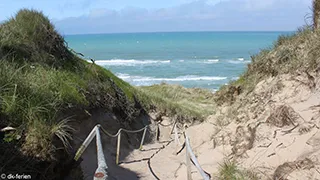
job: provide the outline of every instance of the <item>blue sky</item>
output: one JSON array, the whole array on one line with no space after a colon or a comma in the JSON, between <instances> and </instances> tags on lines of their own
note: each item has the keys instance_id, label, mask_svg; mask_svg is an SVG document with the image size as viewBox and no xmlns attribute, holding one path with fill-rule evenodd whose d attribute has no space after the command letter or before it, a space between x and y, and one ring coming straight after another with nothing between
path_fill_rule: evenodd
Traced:
<instances>
[{"instance_id":1,"label":"blue sky","mask_svg":"<svg viewBox=\"0 0 320 180\"><path fill-rule=\"evenodd\" d=\"M267 31L289 31L305 24L304 18L306 14L310 13L311 0L57 0L53 1L43 0L0 0L0 22L12 16L21 8L31 8L43 11L52 21L61 33L68 34L103 33L126 32L143 32L166 31Z\"/></svg>"}]
</instances>

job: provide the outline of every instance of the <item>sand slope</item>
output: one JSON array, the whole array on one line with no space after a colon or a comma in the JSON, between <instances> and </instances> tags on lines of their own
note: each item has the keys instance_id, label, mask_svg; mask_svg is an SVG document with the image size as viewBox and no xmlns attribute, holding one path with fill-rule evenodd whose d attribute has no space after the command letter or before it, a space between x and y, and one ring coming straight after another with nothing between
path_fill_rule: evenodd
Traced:
<instances>
[{"instance_id":1,"label":"sand slope","mask_svg":"<svg viewBox=\"0 0 320 180\"><path fill-rule=\"evenodd\" d=\"M200 163L204 170L211 174L213 179L217 178L217 174L219 167L226 159L237 162L240 168L251 170L258 174L259 179L320 179L320 91L320 83L315 79L319 79L317 74L311 74L315 77L313 83L303 72L296 75L283 75L276 77L270 78L259 83L253 92L244 95L240 95L232 106L219 107L216 114L211 116L202 124L192 126L187 130L190 137L192 147ZM132 170L137 173L140 179L186 179L185 150L177 155L173 154L178 150L174 142L170 143L165 142L145 145L145 151L135 151L123 161L128 162L151 157L150 161L146 160L135 162L121 164L121 167ZM170 140L168 127L160 129L167 137L162 136L161 141ZM201 179L199 174L193 166L192 175L194 179Z\"/></svg>"}]
</instances>

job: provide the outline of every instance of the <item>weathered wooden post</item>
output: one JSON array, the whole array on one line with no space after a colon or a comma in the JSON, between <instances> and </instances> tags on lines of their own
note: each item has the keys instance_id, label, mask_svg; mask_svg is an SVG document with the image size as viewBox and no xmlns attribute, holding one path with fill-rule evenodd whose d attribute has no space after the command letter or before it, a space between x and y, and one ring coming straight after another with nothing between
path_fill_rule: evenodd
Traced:
<instances>
[{"instance_id":1,"label":"weathered wooden post","mask_svg":"<svg viewBox=\"0 0 320 180\"><path fill-rule=\"evenodd\" d=\"M75 161L78 161L81 156L90 143L96 135L96 132L97 126L95 126L85 140L80 147L76 153L76 154L74 158Z\"/></svg>"},{"instance_id":2,"label":"weathered wooden post","mask_svg":"<svg viewBox=\"0 0 320 180\"><path fill-rule=\"evenodd\" d=\"M142 138L140 145L140 148L138 149L142 150L143 149L143 145L146 133L147 129L147 127L145 127Z\"/></svg>"},{"instance_id":3,"label":"weathered wooden post","mask_svg":"<svg viewBox=\"0 0 320 180\"><path fill-rule=\"evenodd\" d=\"M120 150L121 136L121 131L120 129L117 140L117 146L116 159L116 163L118 166L119 162L119 158Z\"/></svg>"},{"instance_id":4,"label":"weathered wooden post","mask_svg":"<svg viewBox=\"0 0 320 180\"><path fill-rule=\"evenodd\" d=\"M159 139L159 123L157 123L156 132L156 140L158 143Z\"/></svg>"},{"instance_id":5,"label":"weathered wooden post","mask_svg":"<svg viewBox=\"0 0 320 180\"><path fill-rule=\"evenodd\" d=\"M188 157L187 158L189 158L188 160L189 161L189 164L186 164L190 166L190 157L192 160L195 166L198 170L201 175L203 177L204 180L210 180L210 178L209 175L204 172L204 170L201 167L194 153L193 153L188 136L187 136L187 133L185 132L185 143L186 143L186 152L189 152L187 153L188 154ZM188 170L188 173L190 172L190 175L188 174L188 180L189 180L189 176L190 176L190 178L193 178L191 177L191 168L189 168L190 169L190 171ZM188 169L188 167L187 168Z\"/></svg>"},{"instance_id":6,"label":"weathered wooden post","mask_svg":"<svg viewBox=\"0 0 320 180\"><path fill-rule=\"evenodd\" d=\"M174 127L176 127L177 121L179 119L176 119L170 132L169 137L170 137L174 130Z\"/></svg>"},{"instance_id":7,"label":"weathered wooden post","mask_svg":"<svg viewBox=\"0 0 320 180\"><path fill-rule=\"evenodd\" d=\"M188 180L192 180L191 167L190 155L189 154L188 149L186 146L186 152L185 150L186 154L186 159L187 173L187 178ZM187 138L189 137L185 137L187 143ZM185 145L187 146L187 144Z\"/></svg>"},{"instance_id":8,"label":"weathered wooden post","mask_svg":"<svg viewBox=\"0 0 320 180\"><path fill-rule=\"evenodd\" d=\"M192 180L191 167L190 155L188 149L189 151L188 146L189 145L188 142L187 132L187 127L188 127L185 123L183 127L184 127L185 144L186 148L184 149L186 149L185 153L186 151L186 158L187 174L187 178L188 180Z\"/></svg>"},{"instance_id":9,"label":"weathered wooden post","mask_svg":"<svg viewBox=\"0 0 320 180\"><path fill-rule=\"evenodd\" d=\"M102 145L100 133L99 129L100 127L100 125L97 125L96 132L96 139L97 153L98 167L95 172L94 176L94 180L107 180L108 177L107 172L107 166L104 155Z\"/></svg>"},{"instance_id":10,"label":"weathered wooden post","mask_svg":"<svg viewBox=\"0 0 320 180\"><path fill-rule=\"evenodd\" d=\"M178 150L178 147L181 145L178 134L176 124L174 126L174 136L175 140L174 138L175 142L175 152L174 153L176 154Z\"/></svg>"}]
</instances>

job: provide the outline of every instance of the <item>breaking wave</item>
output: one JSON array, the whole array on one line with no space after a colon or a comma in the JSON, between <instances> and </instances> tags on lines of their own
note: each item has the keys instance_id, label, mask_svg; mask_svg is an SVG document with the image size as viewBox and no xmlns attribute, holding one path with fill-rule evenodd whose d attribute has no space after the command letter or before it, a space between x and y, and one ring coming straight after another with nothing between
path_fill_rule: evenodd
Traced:
<instances>
[{"instance_id":1,"label":"breaking wave","mask_svg":"<svg viewBox=\"0 0 320 180\"><path fill-rule=\"evenodd\" d=\"M104 65L111 66L131 66L142 65L159 64L164 64L169 63L172 61L170 60L135 60L133 59L129 60L117 59L114 59L110 60L96 60L95 62L96 64L104 66Z\"/></svg>"},{"instance_id":2,"label":"breaking wave","mask_svg":"<svg viewBox=\"0 0 320 180\"><path fill-rule=\"evenodd\" d=\"M173 78L159 78L153 77L135 76L131 76L128 74L124 74L120 73L119 72L118 77L126 81L133 82L156 82L175 81L177 82L182 81L216 81L223 80L227 79L227 77L211 76L199 76L191 75L181 76Z\"/></svg>"}]
</instances>

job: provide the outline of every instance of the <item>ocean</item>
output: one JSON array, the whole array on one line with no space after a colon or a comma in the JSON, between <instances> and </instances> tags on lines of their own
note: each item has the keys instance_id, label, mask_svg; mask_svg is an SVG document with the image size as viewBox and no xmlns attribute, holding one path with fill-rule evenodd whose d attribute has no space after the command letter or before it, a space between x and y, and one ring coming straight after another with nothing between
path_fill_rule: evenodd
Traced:
<instances>
[{"instance_id":1,"label":"ocean","mask_svg":"<svg viewBox=\"0 0 320 180\"><path fill-rule=\"evenodd\" d=\"M279 35L291 33L289 32L171 32L159 33L136 33L114 34L66 35L65 38L70 48L85 55L86 59L92 58L96 60L96 64L100 65L116 74L119 77L133 85L138 86L144 86L163 83L179 84L185 87L194 87L205 88L215 92L221 85L227 84L231 80L236 80L245 71L247 64L251 62L250 56L256 54L262 49L272 47L273 43Z\"/></svg>"}]
</instances>

